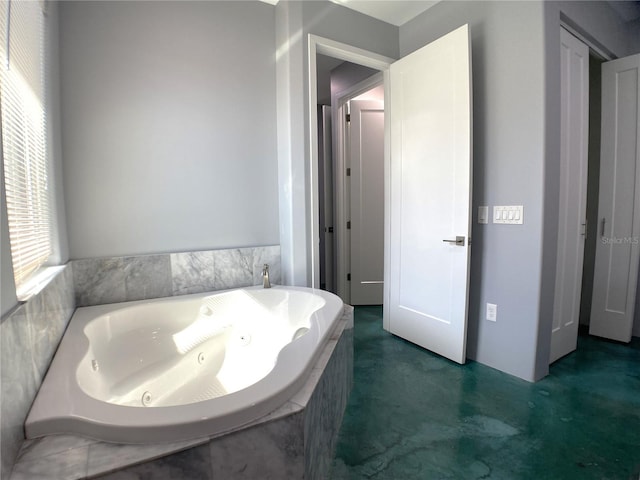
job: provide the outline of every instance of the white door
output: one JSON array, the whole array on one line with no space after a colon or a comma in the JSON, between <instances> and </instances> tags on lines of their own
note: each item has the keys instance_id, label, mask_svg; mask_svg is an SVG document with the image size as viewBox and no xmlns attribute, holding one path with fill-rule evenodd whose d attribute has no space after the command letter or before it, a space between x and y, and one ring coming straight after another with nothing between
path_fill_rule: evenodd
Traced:
<instances>
[{"instance_id":1,"label":"white door","mask_svg":"<svg viewBox=\"0 0 640 480\"><path fill-rule=\"evenodd\" d=\"M384 102L372 100L351 100L350 105L350 150L351 244L350 250L351 266L351 283L350 304L355 305L381 305L383 300L384 256Z\"/></svg>"},{"instance_id":2,"label":"white door","mask_svg":"<svg viewBox=\"0 0 640 480\"><path fill-rule=\"evenodd\" d=\"M640 131L640 54L602 64L602 112L601 163L598 216L599 240L596 251L593 295L589 334L629 343L631 339L640 252L640 171L638 167Z\"/></svg>"},{"instance_id":3,"label":"white door","mask_svg":"<svg viewBox=\"0 0 640 480\"><path fill-rule=\"evenodd\" d=\"M386 247L385 292L389 301L385 306L385 327L392 333L457 362L465 363L470 248L469 244L472 170L471 153L472 138L470 40L467 24L394 63L390 70L390 101L386 104L390 121L390 176L389 243Z\"/></svg>"},{"instance_id":4,"label":"white door","mask_svg":"<svg viewBox=\"0 0 640 480\"><path fill-rule=\"evenodd\" d=\"M561 143L559 220L554 310L551 342L550 363L576 350L579 321L585 234L586 236L586 205L588 150L589 47L565 30L561 28Z\"/></svg>"}]
</instances>

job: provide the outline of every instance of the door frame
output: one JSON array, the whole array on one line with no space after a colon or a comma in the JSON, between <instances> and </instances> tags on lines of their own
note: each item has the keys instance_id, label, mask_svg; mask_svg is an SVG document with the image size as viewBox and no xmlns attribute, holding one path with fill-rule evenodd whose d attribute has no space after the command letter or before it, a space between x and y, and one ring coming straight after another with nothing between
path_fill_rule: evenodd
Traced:
<instances>
[{"instance_id":1,"label":"door frame","mask_svg":"<svg viewBox=\"0 0 640 480\"><path fill-rule=\"evenodd\" d=\"M602 45L585 30L584 30L568 18L563 14L561 12L560 27L566 30L589 47L591 53L593 53L604 61L609 61L615 59L615 55Z\"/></svg>"},{"instance_id":2,"label":"door frame","mask_svg":"<svg viewBox=\"0 0 640 480\"><path fill-rule=\"evenodd\" d=\"M350 240L347 230L343 228L350 216L350 209L348 200L350 193L349 184L345 175L347 152L346 122L347 106L349 101L379 85L384 85L384 78L382 73L380 72L331 96L332 113L334 173L335 216L334 221L335 254L336 262L336 293L349 304L351 296L350 285L346 278L350 265Z\"/></svg>"},{"instance_id":3,"label":"door frame","mask_svg":"<svg viewBox=\"0 0 640 480\"><path fill-rule=\"evenodd\" d=\"M316 289L320 287L319 276L320 269L319 258L319 247L318 168L317 95L317 71L316 67L317 55L321 54L371 68L382 72L385 98L389 98L389 68L394 59L346 44L308 33L307 51L308 67L307 74L308 100L307 111L309 128L308 133L310 141L308 146L309 162L309 208L311 212L311 220L307 226L311 267L311 287ZM385 122L384 156L385 170L385 218L388 219L389 208L388 195L390 185L387 173L390 167L390 128L388 122ZM345 220L338 215L335 220L334 233L339 239L343 228L347 228ZM387 220L385 220L384 243L388 244L390 234ZM340 261L337 268L336 279L337 286L346 281L340 278ZM385 248L385 271L387 267L387 253ZM387 299L387 293L385 288L385 304ZM335 199L340 202L340 197Z\"/></svg>"}]
</instances>

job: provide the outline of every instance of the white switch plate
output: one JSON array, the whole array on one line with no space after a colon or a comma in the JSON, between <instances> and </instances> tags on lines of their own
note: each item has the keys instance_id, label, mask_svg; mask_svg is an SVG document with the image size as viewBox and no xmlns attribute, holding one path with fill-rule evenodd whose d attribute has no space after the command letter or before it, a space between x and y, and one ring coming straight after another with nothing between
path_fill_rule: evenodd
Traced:
<instances>
[{"instance_id":1,"label":"white switch plate","mask_svg":"<svg viewBox=\"0 0 640 480\"><path fill-rule=\"evenodd\" d=\"M486 306L486 319L490 321L496 322L497 320L497 305L495 304L487 303Z\"/></svg>"},{"instance_id":2,"label":"white switch plate","mask_svg":"<svg viewBox=\"0 0 640 480\"><path fill-rule=\"evenodd\" d=\"M493 206L493 223L500 224L523 224L523 205L517 206Z\"/></svg>"},{"instance_id":3,"label":"white switch plate","mask_svg":"<svg viewBox=\"0 0 640 480\"><path fill-rule=\"evenodd\" d=\"M488 224L489 207L487 206L479 206L478 209L478 223L481 224Z\"/></svg>"}]
</instances>

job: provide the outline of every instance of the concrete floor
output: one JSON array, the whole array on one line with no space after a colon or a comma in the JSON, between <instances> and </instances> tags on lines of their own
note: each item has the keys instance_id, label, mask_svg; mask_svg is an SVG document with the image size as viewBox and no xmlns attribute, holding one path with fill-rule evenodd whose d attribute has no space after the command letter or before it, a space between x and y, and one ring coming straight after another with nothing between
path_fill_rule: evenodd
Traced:
<instances>
[{"instance_id":1,"label":"concrete floor","mask_svg":"<svg viewBox=\"0 0 640 480\"><path fill-rule=\"evenodd\" d=\"M567 479L640 479L640 339L635 338L629 346L581 335L577 351L552 365L550 374L540 382L532 384L474 362L460 366L393 336L382 330L382 311L380 307L357 307L355 318L355 383L341 429L331 479L510 479L562 480Z\"/></svg>"}]
</instances>

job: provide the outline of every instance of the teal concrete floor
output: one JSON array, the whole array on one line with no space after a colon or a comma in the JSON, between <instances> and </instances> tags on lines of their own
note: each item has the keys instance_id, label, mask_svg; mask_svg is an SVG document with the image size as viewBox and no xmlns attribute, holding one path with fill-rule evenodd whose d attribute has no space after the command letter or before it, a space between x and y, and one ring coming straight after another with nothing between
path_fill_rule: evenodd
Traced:
<instances>
[{"instance_id":1,"label":"teal concrete floor","mask_svg":"<svg viewBox=\"0 0 640 480\"><path fill-rule=\"evenodd\" d=\"M355 317L355 383L343 422L331 475L331 479L514 479L558 480L569 479L638 479L640 472L640 342L636 337L629 347L585 336L579 337L578 350L552 365L550 374L539 382L532 384L474 362L460 366L393 336L382 330L381 307L357 307Z\"/></svg>"}]
</instances>

